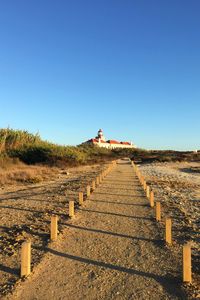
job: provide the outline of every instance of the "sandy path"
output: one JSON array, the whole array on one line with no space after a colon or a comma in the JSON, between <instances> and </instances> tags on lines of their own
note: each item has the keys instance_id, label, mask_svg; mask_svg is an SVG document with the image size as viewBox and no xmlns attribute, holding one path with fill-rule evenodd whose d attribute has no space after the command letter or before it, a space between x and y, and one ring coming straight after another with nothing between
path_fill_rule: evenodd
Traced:
<instances>
[{"instance_id":1,"label":"sandy path","mask_svg":"<svg viewBox=\"0 0 200 300\"><path fill-rule=\"evenodd\" d=\"M171 250L163 245L158 227L153 218L153 211L148 207L146 199L130 164L125 161L121 161L96 190L76 215L75 219L68 222L64 231L59 237L58 241L50 245L45 256L40 264L34 269L32 274L26 281L19 284L12 296L7 296L6 299L67 299L71 300L76 299L187 299L182 289L181 280L181 258L172 254Z\"/></svg>"}]
</instances>

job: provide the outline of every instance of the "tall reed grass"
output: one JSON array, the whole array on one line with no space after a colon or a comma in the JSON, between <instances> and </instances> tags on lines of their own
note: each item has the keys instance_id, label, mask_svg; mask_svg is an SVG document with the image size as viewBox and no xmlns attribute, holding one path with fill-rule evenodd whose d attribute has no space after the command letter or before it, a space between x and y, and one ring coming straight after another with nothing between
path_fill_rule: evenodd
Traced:
<instances>
[{"instance_id":1,"label":"tall reed grass","mask_svg":"<svg viewBox=\"0 0 200 300\"><path fill-rule=\"evenodd\" d=\"M47 141L43 141L38 134L32 134L26 131L20 130L15 130L8 128L4 129L0 129L0 162L8 160L8 158L16 159L17 158L24 162L28 164L44 163L44 164L61 166L66 164L71 165L83 164L96 162L107 159L111 159L116 156L112 151L93 146L88 145L72 146L63 146L51 143Z\"/></svg>"}]
</instances>

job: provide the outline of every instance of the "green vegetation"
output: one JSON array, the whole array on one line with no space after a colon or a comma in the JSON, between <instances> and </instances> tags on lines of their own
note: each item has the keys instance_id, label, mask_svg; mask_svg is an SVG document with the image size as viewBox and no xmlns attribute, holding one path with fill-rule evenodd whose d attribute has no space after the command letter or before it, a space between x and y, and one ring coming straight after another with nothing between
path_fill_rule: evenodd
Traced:
<instances>
[{"instance_id":1,"label":"green vegetation","mask_svg":"<svg viewBox=\"0 0 200 300\"><path fill-rule=\"evenodd\" d=\"M34 164L41 163L50 165L55 166L74 165L99 162L109 159L113 159L115 155L112 151L105 149L88 145L72 146L64 146L58 145L44 141L40 138L39 134L31 134L26 131L18 130L8 129L0 129L0 164L7 163L12 160L16 161L18 159L28 164Z\"/></svg>"},{"instance_id":2,"label":"green vegetation","mask_svg":"<svg viewBox=\"0 0 200 300\"><path fill-rule=\"evenodd\" d=\"M64 146L58 145L44 141L40 138L39 134L33 134L20 130L15 130L7 128L8 129L0 129L0 166L11 163L15 163L19 160L28 164L46 164L52 166L75 166L81 164L85 164L96 163L117 158L128 157L142 163L157 161L159 162L182 161L200 161L200 153L172 151L165 151L153 150L149 151L141 149L120 149L110 150L96 146L89 145L69 146Z\"/></svg>"},{"instance_id":3,"label":"green vegetation","mask_svg":"<svg viewBox=\"0 0 200 300\"><path fill-rule=\"evenodd\" d=\"M133 150L127 149L117 149L112 151L118 156L125 157L130 157L133 161L133 159L137 162L141 163L162 162L167 162L196 161L200 161L200 152L196 153L189 151L184 151L164 150L154 150L134 149Z\"/></svg>"}]
</instances>

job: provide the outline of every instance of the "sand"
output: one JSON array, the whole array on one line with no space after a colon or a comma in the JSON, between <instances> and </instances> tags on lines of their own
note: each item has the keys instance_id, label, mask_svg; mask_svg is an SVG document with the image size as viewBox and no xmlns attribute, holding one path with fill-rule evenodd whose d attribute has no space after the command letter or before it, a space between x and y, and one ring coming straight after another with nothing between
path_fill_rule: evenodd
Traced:
<instances>
[{"instance_id":1,"label":"sand","mask_svg":"<svg viewBox=\"0 0 200 300\"><path fill-rule=\"evenodd\" d=\"M77 197L77 192L83 188L80 184L82 176L81 171L85 179L85 174L82 169L73 180L60 178L57 182L50 182L43 187L33 185L26 195L33 199L28 203L17 201L26 201L20 191L0 203L11 217L4 220L13 235L13 223L17 222L17 216L13 221L10 206L16 206L14 213L19 212L18 225L16 236L21 236L21 240L27 236L33 238L33 267L31 275L24 281L19 280L15 285L19 270L19 244L15 247L15 256L1 255L1 278L5 279L5 292L9 291L10 287L14 286L13 293L7 295L4 299L149 299L197 299L200 294L198 289L199 279L199 181L200 177L197 171L190 173L191 168L199 167L185 163L149 164L140 167L148 182L153 188L155 192L155 200L162 202L162 223L156 223L154 210L149 207L148 201L136 177L130 164L127 160L122 160L84 204L82 208L77 208L75 219L69 220L66 216L66 210L67 202L72 196ZM193 283L189 285L182 284L182 244L189 241L193 244ZM59 225L60 233L57 241L49 244L49 218L52 210L56 211L60 218ZM173 246L166 246L164 242L164 220L165 216L171 216L173 221ZM88 178L92 179L99 170L88 167ZM19 233L19 227L21 223L29 228ZM5 233L2 225L2 232Z\"/></svg>"}]
</instances>

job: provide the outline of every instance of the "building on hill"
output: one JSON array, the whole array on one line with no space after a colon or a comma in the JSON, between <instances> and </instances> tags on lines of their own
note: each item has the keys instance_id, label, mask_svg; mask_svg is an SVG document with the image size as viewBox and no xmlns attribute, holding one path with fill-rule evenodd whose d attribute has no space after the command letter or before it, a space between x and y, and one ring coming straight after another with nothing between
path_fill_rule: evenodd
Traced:
<instances>
[{"instance_id":1,"label":"building on hill","mask_svg":"<svg viewBox=\"0 0 200 300\"><path fill-rule=\"evenodd\" d=\"M103 133L102 129L99 129L98 133L96 137L89 140L83 143L86 144L91 144L110 149L121 148L136 148L136 146L131 142L120 142L116 140L107 140L107 142Z\"/></svg>"}]
</instances>

